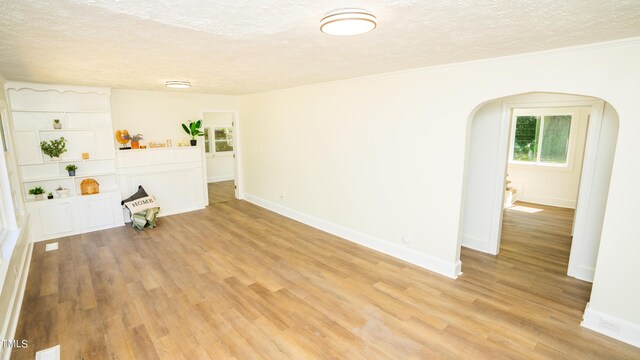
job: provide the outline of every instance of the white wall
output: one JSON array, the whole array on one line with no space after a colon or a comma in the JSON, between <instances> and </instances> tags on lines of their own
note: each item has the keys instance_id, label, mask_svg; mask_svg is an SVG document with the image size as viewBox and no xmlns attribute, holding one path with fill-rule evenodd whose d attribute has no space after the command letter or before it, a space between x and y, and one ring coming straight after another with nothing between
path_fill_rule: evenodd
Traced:
<instances>
[{"instance_id":1,"label":"white wall","mask_svg":"<svg viewBox=\"0 0 640 360\"><path fill-rule=\"evenodd\" d=\"M223 155L211 153L207 155L206 167L207 165L207 178L208 182L214 182L230 180L234 178L234 160L231 154L225 154ZM202 117L203 119L203 127L209 127L213 130L215 126L231 127L233 120L233 113L215 112L205 112Z\"/></svg>"},{"instance_id":2,"label":"white wall","mask_svg":"<svg viewBox=\"0 0 640 360\"><path fill-rule=\"evenodd\" d=\"M640 109L634 89L640 78L640 40L627 41L470 63L428 68L243 96L240 129L242 140L244 183L242 190L249 200L350 236L352 240L368 244L436 270L454 276L452 267L458 259L466 141L470 115L477 106L491 100L511 95L537 91L587 95L601 98L611 103L620 115L620 128L591 304L592 308L640 326L640 287L628 285L640 282L640 262L635 261L640 248L637 235L635 203L640 202L640 166L637 155L637 135L640 131Z\"/></svg>"},{"instance_id":3,"label":"white wall","mask_svg":"<svg viewBox=\"0 0 640 360\"><path fill-rule=\"evenodd\" d=\"M239 97L196 93L182 93L175 91L148 91L113 89L111 93L111 108L114 130L121 129L126 129L131 133L140 133L144 135L143 145L149 142L166 142L167 139L171 139L174 147L184 139L188 140L191 138L181 129L181 123L186 123L190 120L200 119L204 110L215 110L236 112L239 108Z\"/></svg>"},{"instance_id":4,"label":"white wall","mask_svg":"<svg viewBox=\"0 0 640 360\"><path fill-rule=\"evenodd\" d=\"M509 178L512 182L512 186L518 190L516 196L518 200L539 204L571 208L575 208L577 199L580 181L585 142L590 108L579 108L569 109L565 110L574 112L570 137L570 144L567 167L541 166L513 163L509 163L508 168ZM550 109L539 109L545 111Z\"/></svg>"},{"instance_id":5,"label":"white wall","mask_svg":"<svg viewBox=\"0 0 640 360\"><path fill-rule=\"evenodd\" d=\"M495 188L494 183L504 180L504 169L506 165L506 157L499 155L504 153L504 148L500 146L503 123L503 101L493 101L478 109L470 125L470 133L467 150L468 166L466 173L464 194L462 244L463 246L494 254L498 254L498 246L492 246L490 239L498 237L500 229L499 219L495 217L498 212L492 208L496 206L495 198L502 198L502 190ZM486 191L491 188L495 191Z\"/></svg>"}]
</instances>

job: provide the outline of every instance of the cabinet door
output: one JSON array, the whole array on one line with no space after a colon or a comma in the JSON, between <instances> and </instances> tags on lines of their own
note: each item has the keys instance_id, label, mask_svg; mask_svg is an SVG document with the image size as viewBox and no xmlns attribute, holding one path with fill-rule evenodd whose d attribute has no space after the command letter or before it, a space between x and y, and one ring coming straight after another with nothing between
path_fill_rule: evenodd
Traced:
<instances>
[{"instance_id":1,"label":"cabinet door","mask_svg":"<svg viewBox=\"0 0 640 360\"><path fill-rule=\"evenodd\" d=\"M53 235L66 233L74 230L74 225L72 213L72 207L71 203L65 202L41 207L38 211L39 217L41 224L42 234L46 237L53 236Z\"/></svg>"},{"instance_id":2,"label":"cabinet door","mask_svg":"<svg viewBox=\"0 0 640 360\"><path fill-rule=\"evenodd\" d=\"M113 201L109 196L104 198L98 198L85 200L85 205L87 220L86 224L88 229L92 229L99 228L114 224L115 221L113 205Z\"/></svg>"}]
</instances>

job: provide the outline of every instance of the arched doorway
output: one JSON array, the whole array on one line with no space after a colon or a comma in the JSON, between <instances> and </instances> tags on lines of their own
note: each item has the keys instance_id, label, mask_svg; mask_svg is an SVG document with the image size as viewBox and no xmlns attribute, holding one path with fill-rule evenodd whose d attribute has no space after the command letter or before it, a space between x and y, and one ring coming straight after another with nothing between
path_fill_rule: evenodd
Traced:
<instances>
[{"instance_id":1,"label":"arched doorway","mask_svg":"<svg viewBox=\"0 0 640 360\"><path fill-rule=\"evenodd\" d=\"M471 115L468 126L467 151L463 197L463 212L459 245L494 255L499 254L508 157L514 152L510 147L512 121L514 109L559 108L575 107L588 108L587 132L581 164L572 244L567 272L570 276L592 282L604 216L618 129L618 115L613 107L601 99L586 96L550 93L529 93L496 99L479 105Z\"/></svg>"}]
</instances>

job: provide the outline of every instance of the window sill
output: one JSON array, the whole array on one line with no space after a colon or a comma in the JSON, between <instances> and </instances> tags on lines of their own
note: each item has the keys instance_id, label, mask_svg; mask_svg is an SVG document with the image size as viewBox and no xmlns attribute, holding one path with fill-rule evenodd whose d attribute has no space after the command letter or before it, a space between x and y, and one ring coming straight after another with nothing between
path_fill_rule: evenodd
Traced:
<instances>
[{"instance_id":1,"label":"window sill","mask_svg":"<svg viewBox=\"0 0 640 360\"><path fill-rule=\"evenodd\" d=\"M561 164L557 165L545 163L538 163L518 162L514 162L512 161L507 164L510 166L521 166L524 168L528 167L531 168L538 168L547 170L566 171L572 171L574 167L570 164Z\"/></svg>"}]
</instances>

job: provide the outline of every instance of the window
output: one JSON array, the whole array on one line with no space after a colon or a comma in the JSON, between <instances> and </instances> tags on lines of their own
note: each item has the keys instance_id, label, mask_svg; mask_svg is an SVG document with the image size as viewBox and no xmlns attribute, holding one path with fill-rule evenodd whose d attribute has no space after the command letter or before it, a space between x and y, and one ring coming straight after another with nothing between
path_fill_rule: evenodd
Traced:
<instances>
[{"instance_id":1,"label":"window","mask_svg":"<svg viewBox=\"0 0 640 360\"><path fill-rule=\"evenodd\" d=\"M231 155L233 152L233 131L232 127L223 127L219 127L205 128L204 133L205 131L204 139L205 137L205 152L209 154L213 154L220 155L226 154ZM213 137L210 136L213 134Z\"/></svg>"},{"instance_id":2,"label":"window","mask_svg":"<svg viewBox=\"0 0 640 360\"><path fill-rule=\"evenodd\" d=\"M572 120L572 114L530 114L522 113L514 116L511 153L511 162L543 165L562 166L566 166L568 162L568 158Z\"/></svg>"}]
</instances>

